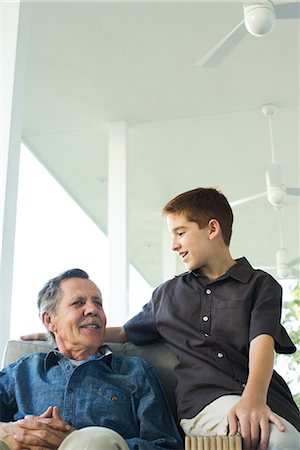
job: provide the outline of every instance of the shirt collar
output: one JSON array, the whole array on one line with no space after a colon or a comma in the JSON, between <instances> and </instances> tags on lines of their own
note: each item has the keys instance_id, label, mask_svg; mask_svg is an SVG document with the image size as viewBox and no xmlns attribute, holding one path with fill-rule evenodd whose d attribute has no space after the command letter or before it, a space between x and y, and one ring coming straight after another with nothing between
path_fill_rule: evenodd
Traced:
<instances>
[{"instance_id":1,"label":"shirt collar","mask_svg":"<svg viewBox=\"0 0 300 450\"><path fill-rule=\"evenodd\" d=\"M59 361L66 357L61 353L59 352L58 348L55 348L50 350L47 354L45 358L44 365L45 370L47 370L51 367L58 364ZM102 360L103 358L103 362L110 366L110 362L112 353L111 349L108 346L104 344L99 347L99 353L88 358L90 360Z\"/></svg>"},{"instance_id":2,"label":"shirt collar","mask_svg":"<svg viewBox=\"0 0 300 450\"><path fill-rule=\"evenodd\" d=\"M253 268L245 257L244 257L235 260L236 264L229 269L225 274L216 280L211 281L211 283L228 278L229 277L230 277L239 281L243 283L247 283L251 277L254 271L254 269ZM191 271L191 272L194 276L198 278L198 277L203 278L203 276L200 270L198 269Z\"/></svg>"},{"instance_id":3,"label":"shirt collar","mask_svg":"<svg viewBox=\"0 0 300 450\"><path fill-rule=\"evenodd\" d=\"M241 282L246 283L247 283L253 274L254 272L254 268L253 268L245 257L243 257L235 260L236 262L237 263L228 270L227 275Z\"/></svg>"}]
</instances>

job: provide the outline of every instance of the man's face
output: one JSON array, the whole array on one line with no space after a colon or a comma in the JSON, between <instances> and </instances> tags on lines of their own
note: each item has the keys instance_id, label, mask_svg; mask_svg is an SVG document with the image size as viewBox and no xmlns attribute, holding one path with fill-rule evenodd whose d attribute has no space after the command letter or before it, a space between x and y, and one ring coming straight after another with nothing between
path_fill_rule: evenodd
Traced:
<instances>
[{"instance_id":1,"label":"man's face","mask_svg":"<svg viewBox=\"0 0 300 450\"><path fill-rule=\"evenodd\" d=\"M104 338L106 323L106 317L102 305L102 297L98 288L91 280L78 278L69 278L61 281L60 286L63 294L56 311L48 314L51 319L49 330L55 334L56 341L60 351L72 357L76 352L91 355L96 353Z\"/></svg>"},{"instance_id":2,"label":"man's face","mask_svg":"<svg viewBox=\"0 0 300 450\"><path fill-rule=\"evenodd\" d=\"M167 223L169 231L170 232L172 241L171 246L172 250L175 251L186 266L188 270L201 269L210 264L211 254L209 235L209 230L208 226L202 229L200 229L197 223L188 221L184 214L167 214Z\"/></svg>"}]
</instances>

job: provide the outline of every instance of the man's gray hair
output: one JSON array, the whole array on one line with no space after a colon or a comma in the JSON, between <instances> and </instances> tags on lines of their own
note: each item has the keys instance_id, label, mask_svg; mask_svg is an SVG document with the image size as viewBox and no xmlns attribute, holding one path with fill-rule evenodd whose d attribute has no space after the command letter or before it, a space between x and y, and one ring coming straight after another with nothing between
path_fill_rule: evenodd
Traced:
<instances>
[{"instance_id":1,"label":"man's gray hair","mask_svg":"<svg viewBox=\"0 0 300 450\"><path fill-rule=\"evenodd\" d=\"M60 287L61 281L65 279L76 278L89 279L89 275L84 271L76 268L68 270L53 278L47 281L46 283L40 291L38 295L38 301L37 301L39 313L41 319L44 312L48 312L55 311L62 296L62 291ZM54 338L53 334L50 333L52 338Z\"/></svg>"}]
</instances>

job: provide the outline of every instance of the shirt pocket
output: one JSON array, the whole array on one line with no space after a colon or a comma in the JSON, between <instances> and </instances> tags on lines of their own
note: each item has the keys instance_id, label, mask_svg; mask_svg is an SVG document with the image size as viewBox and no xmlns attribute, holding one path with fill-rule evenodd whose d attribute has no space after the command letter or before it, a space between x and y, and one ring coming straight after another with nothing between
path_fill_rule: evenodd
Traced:
<instances>
[{"instance_id":1,"label":"shirt pocket","mask_svg":"<svg viewBox=\"0 0 300 450\"><path fill-rule=\"evenodd\" d=\"M237 347L247 347L249 335L249 328L250 316L249 305L239 299L221 299L216 302L215 313L215 320L213 321L214 327L214 332L219 336L223 338L234 346Z\"/></svg>"},{"instance_id":2,"label":"shirt pocket","mask_svg":"<svg viewBox=\"0 0 300 450\"><path fill-rule=\"evenodd\" d=\"M90 415L94 423L99 426L114 427L117 422L123 428L128 421L132 420L133 410L133 401L130 393L116 387L100 387L93 390L93 397L91 405Z\"/></svg>"},{"instance_id":3,"label":"shirt pocket","mask_svg":"<svg viewBox=\"0 0 300 450\"><path fill-rule=\"evenodd\" d=\"M111 406L119 404L131 404L131 396L128 392L121 390L118 388L105 387L101 387L96 390L97 393L103 401L104 402L108 404L111 404Z\"/></svg>"}]
</instances>

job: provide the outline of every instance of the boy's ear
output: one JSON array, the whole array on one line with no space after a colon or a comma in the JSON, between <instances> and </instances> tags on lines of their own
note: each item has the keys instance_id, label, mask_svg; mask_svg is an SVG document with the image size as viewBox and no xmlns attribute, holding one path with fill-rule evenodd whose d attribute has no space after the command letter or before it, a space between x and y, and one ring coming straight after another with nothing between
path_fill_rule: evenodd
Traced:
<instances>
[{"instance_id":1,"label":"boy's ear","mask_svg":"<svg viewBox=\"0 0 300 450\"><path fill-rule=\"evenodd\" d=\"M218 236L221 232L221 227L219 221L216 219L211 219L208 224L209 235L209 239L211 240Z\"/></svg>"},{"instance_id":2,"label":"boy's ear","mask_svg":"<svg viewBox=\"0 0 300 450\"><path fill-rule=\"evenodd\" d=\"M47 312L43 312L42 316L42 320L44 325L47 329L49 331L53 332L54 330L54 328L51 317Z\"/></svg>"}]
</instances>

